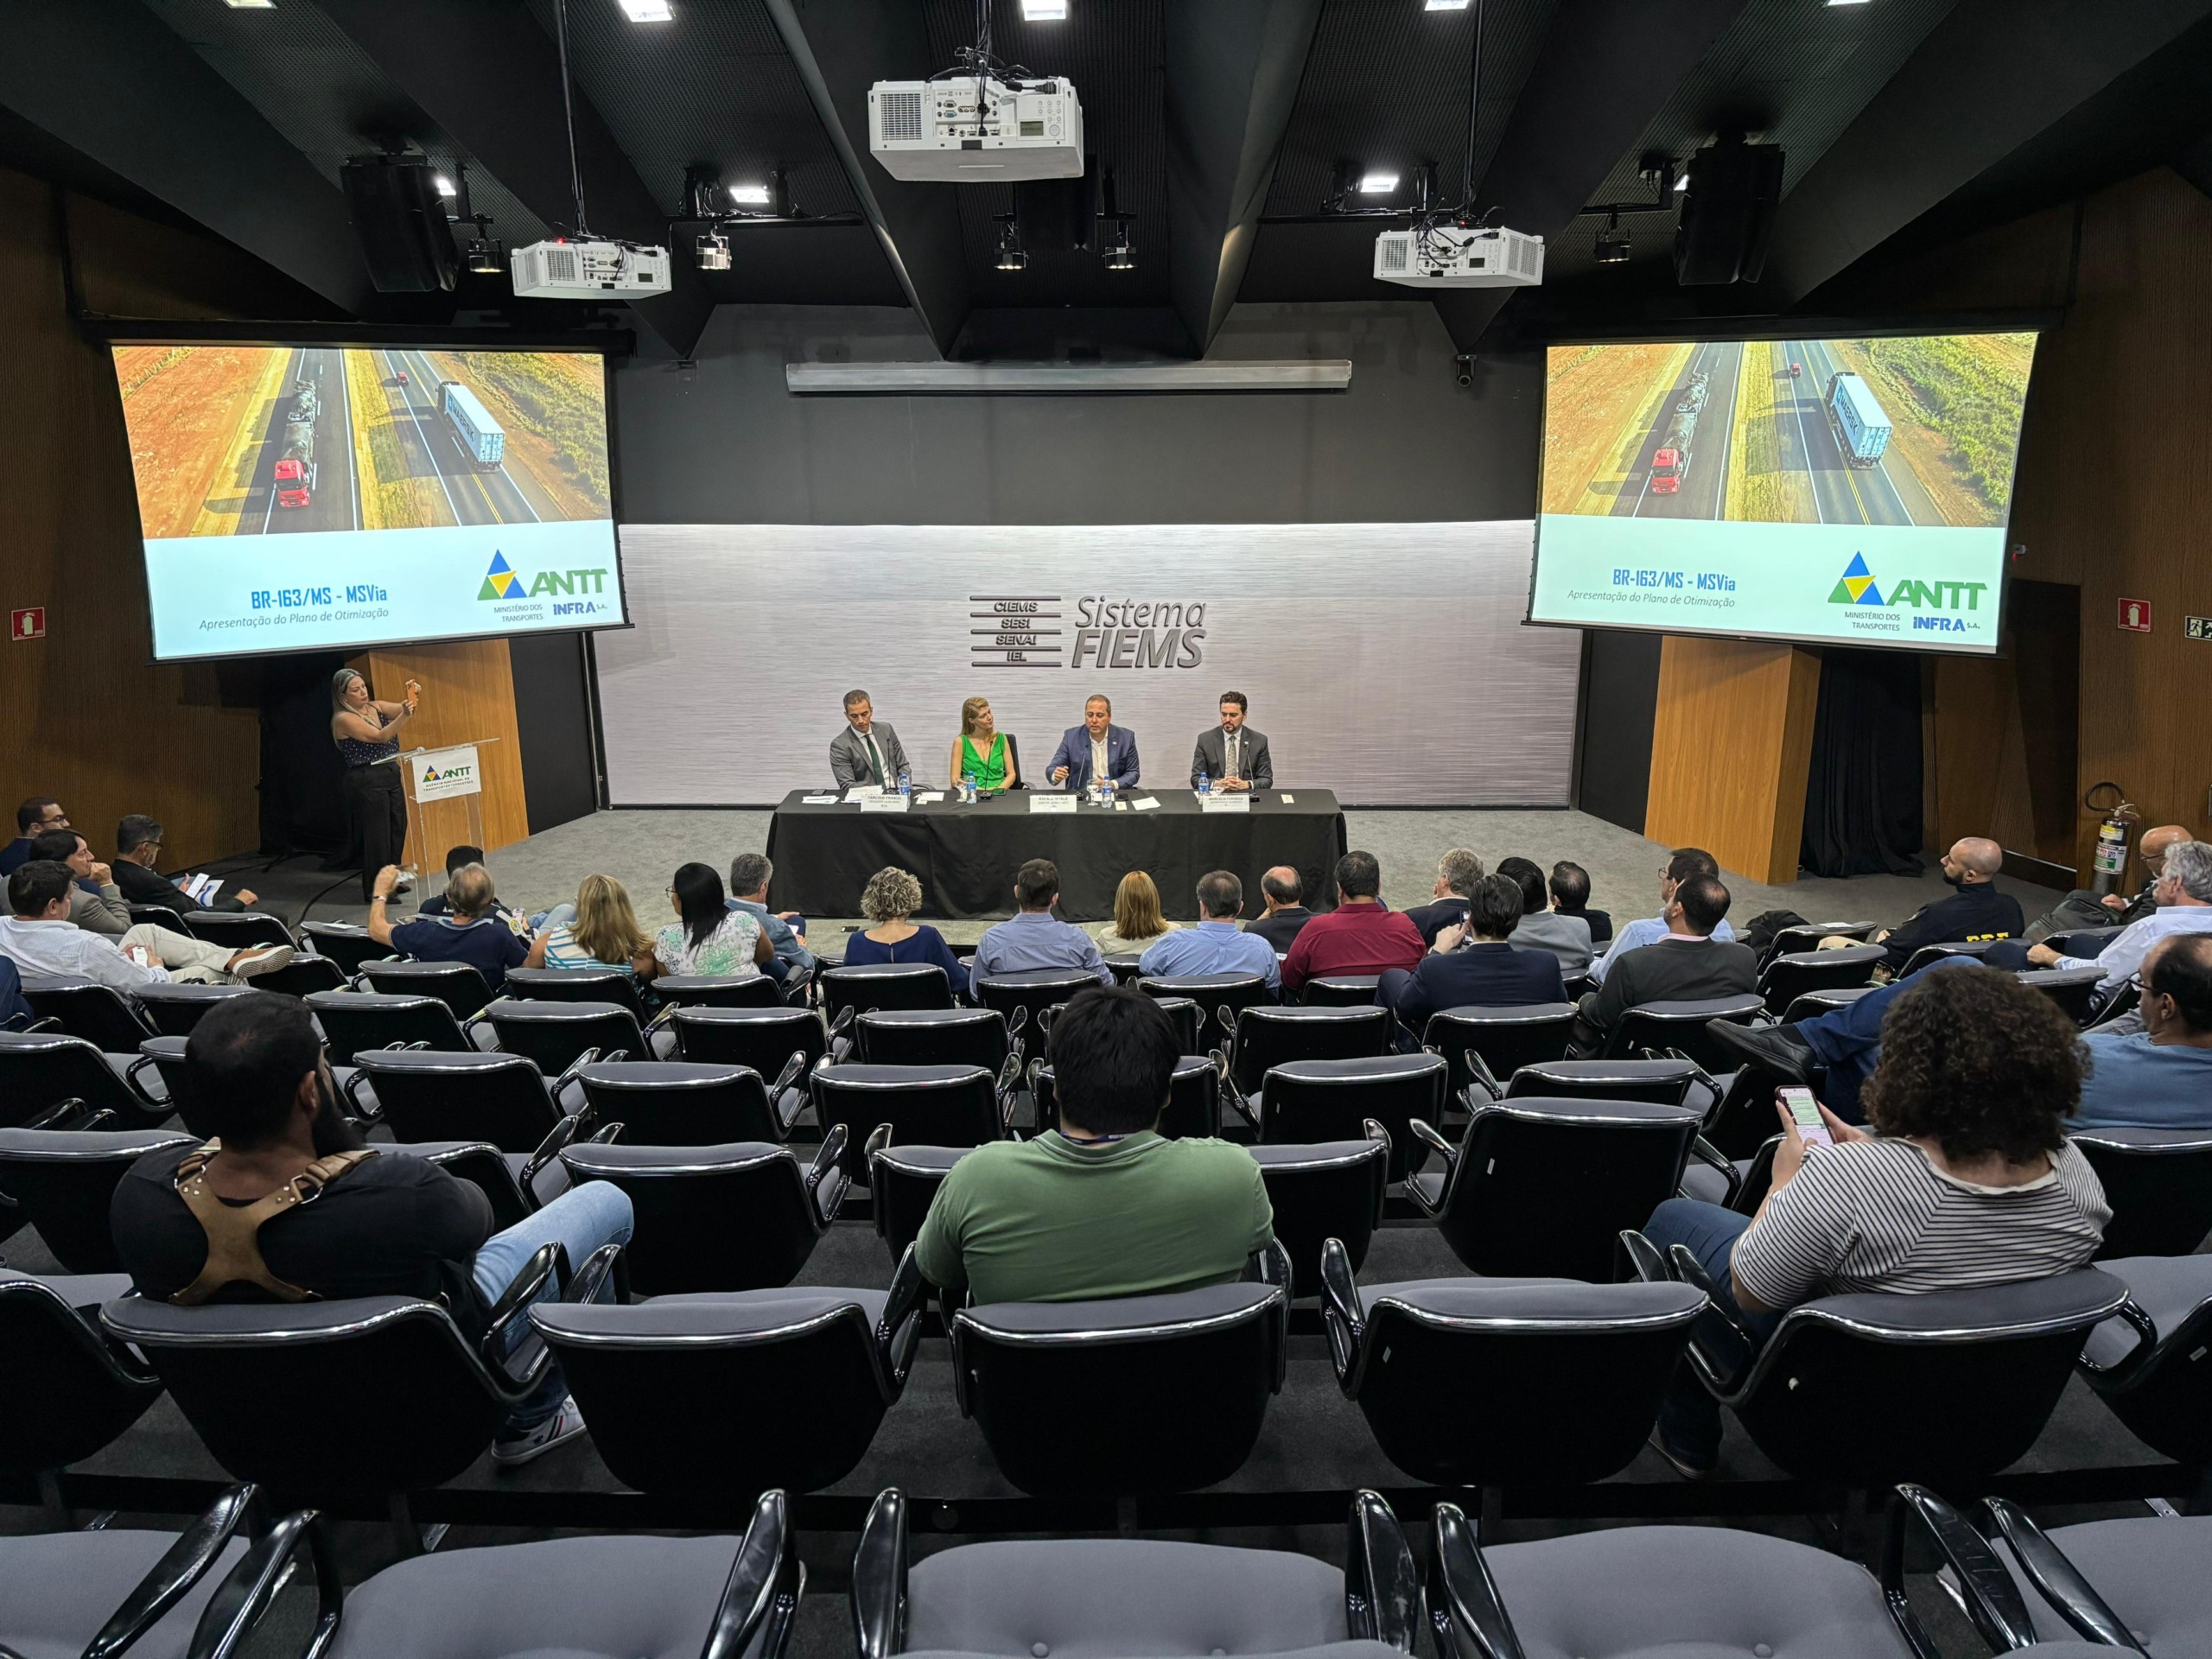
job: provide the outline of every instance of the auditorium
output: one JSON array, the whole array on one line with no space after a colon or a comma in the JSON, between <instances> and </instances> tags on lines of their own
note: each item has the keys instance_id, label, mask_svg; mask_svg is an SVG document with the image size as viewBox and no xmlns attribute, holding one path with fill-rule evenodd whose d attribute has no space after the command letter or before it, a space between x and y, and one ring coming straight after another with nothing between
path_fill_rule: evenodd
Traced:
<instances>
[{"instance_id":1,"label":"auditorium","mask_svg":"<svg viewBox=\"0 0 2212 1659\"><path fill-rule=\"evenodd\" d=\"M2212 1655L2212 0L0 0L0 1659L1918 1659Z\"/></svg>"}]
</instances>

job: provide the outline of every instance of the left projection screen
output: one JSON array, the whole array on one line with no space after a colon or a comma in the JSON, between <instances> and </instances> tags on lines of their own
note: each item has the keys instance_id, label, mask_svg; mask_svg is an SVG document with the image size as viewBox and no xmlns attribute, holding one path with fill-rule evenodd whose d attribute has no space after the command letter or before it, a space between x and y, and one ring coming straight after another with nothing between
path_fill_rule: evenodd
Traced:
<instances>
[{"instance_id":1,"label":"left projection screen","mask_svg":"<svg viewBox=\"0 0 2212 1659\"><path fill-rule=\"evenodd\" d=\"M623 626L626 617L610 486L605 367L597 353L304 346L150 344L112 348L137 482L156 659L168 660Z\"/></svg>"}]
</instances>

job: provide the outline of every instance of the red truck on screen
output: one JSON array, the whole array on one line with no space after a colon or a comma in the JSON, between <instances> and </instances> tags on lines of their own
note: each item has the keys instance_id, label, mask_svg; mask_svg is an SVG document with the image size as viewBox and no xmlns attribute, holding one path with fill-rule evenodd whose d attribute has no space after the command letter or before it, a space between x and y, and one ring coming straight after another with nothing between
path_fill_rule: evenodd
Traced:
<instances>
[{"instance_id":1,"label":"red truck on screen","mask_svg":"<svg viewBox=\"0 0 2212 1659\"><path fill-rule=\"evenodd\" d=\"M286 509L309 505L312 475L309 465L295 458L278 461L274 470L274 480L278 505Z\"/></svg>"},{"instance_id":2,"label":"red truck on screen","mask_svg":"<svg viewBox=\"0 0 2212 1659\"><path fill-rule=\"evenodd\" d=\"M1655 453L1650 471L1650 488L1654 493L1674 493L1679 492L1681 474L1685 470L1681 451L1670 448L1662 448Z\"/></svg>"}]
</instances>

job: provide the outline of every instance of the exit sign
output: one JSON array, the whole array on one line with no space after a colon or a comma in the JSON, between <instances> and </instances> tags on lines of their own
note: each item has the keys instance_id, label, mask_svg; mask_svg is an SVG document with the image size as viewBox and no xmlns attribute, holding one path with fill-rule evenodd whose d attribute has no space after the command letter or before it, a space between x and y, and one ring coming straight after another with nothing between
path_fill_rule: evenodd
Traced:
<instances>
[{"instance_id":1,"label":"exit sign","mask_svg":"<svg viewBox=\"0 0 2212 1659\"><path fill-rule=\"evenodd\" d=\"M11 612L10 637L18 640L42 639L46 634L46 612L44 607L16 609Z\"/></svg>"},{"instance_id":2,"label":"exit sign","mask_svg":"<svg viewBox=\"0 0 2212 1659\"><path fill-rule=\"evenodd\" d=\"M2147 633L2152 630L2151 601L2121 597L2118 602L2118 626L2120 630Z\"/></svg>"}]
</instances>

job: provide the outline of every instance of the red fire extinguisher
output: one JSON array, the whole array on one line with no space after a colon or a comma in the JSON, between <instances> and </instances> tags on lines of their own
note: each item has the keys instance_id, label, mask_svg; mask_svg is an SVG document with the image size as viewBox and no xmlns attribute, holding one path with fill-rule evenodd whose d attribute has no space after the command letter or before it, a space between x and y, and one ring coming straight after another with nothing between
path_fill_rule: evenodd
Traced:
<instances>
[{"instance_id":1,"label":"red fire extinguisher","mask_svg":"<svg viewBox=\"0 0 2212 1659\"><path fill-rule=\"evenodd\" d=\"M2134 826L2141 815L2126 798L2119 785L2107 781L2094 785L2082 798L2085 808L2105 813L2097 828L2092 865L2092 893L2099 898L2119 892L2124 880Z\"/></svg>"}]
</instances>

